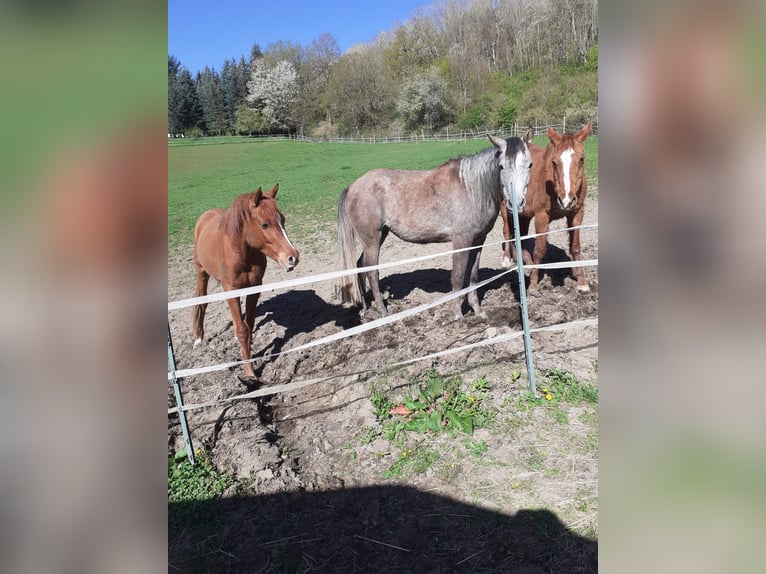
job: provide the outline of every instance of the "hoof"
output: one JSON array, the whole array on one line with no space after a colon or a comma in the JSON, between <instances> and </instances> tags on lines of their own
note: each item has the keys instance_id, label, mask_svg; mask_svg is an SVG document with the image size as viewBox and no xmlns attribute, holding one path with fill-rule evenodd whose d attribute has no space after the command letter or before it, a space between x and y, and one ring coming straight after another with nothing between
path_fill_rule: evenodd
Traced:
<instances>
[{"instance_id":1,"label":"hoof","mask_svg":"<svg viewBox=\"0 0 766 574\"><path fill-rule=\"evenodd\" d=\"M576 290L581 293L589 293L591 290L588 284L579 284L576 286Z\"/></svg>"},{"instance_id":2,"label":"hoof","mask_svg":"<svg viewBox=\"0 0 766 574\"><path fill-rule=\"evenodd\" d=\"M251 390L255 390L260 387L260 382L255 376L245 375L238 375L237 377L240 382L246 386Z\"/></svg>"},{"instance_id":3,"label":"hoof","mask_svg":"<svg viewBox=\"0 0 766 574\"><path fill-rule=\"evenodd\" d=\"M197 347L201 345L202 345L203 341L202 338L198 338L194 340L193 347Z\"/></svg>"},{"instance_id":4,"label":"hoof","mask_svg":"<svg viewBox=\"0 0 766 574\"><path fill-rule=\"evenodd\" d=\"M503 257L502 264L501 262L501 267L505 269L510 269L512 266L511 260L507 257Z\"/></svg>"}]
</instances>

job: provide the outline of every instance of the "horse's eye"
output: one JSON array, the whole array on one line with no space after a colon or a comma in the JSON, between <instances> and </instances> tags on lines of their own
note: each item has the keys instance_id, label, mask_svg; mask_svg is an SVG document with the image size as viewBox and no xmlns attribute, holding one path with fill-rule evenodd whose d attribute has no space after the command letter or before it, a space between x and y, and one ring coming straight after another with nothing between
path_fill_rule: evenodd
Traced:
<instances>
[{"instance_id":1,"label":"horse's eye","mask_svg":"<svg viewBox=\"0 0 766 574\"><path fill-rule=\"evenodd\" d=\"M502 170L504 169L504 166L503 165L499 165L499 169Z\"/></svg>"},{"instance_id":2,"label":"horse's eye","mask_svg":"<svg viewBox=\"0 0 766 574\"><path fill-rule=\"evenodd\" d=\"M262 223L261 227L265 230L269 228L269 224L267 223Z\"/></svg>"},{"instance_id":3,"label":"horse's eye","mask_svg":"<svg viewBox=\"0 0 766 574\"><path fill-rule=\"evenodd\" d=\"M531 169L533 165L533 164L534 163L530 162L528 167L530 168L528 169Z\"/></svg>"},{"instance_id":4,"label":"horse's eye","mask_svg":"<svg viewBox=\"0 0 766 574\"><path fill-rule=\"evenodd\" d=\"M584 159L582 156L579 161L580 164L583 164L584 163Z\"/></svg>"}]
</instances>

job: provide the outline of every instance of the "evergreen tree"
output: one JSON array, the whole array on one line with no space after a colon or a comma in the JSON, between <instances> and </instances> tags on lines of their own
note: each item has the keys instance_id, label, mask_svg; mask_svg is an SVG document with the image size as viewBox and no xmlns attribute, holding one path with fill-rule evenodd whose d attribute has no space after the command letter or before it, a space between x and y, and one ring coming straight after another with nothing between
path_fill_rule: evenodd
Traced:
<instances>
[{"instance_id":1,"label":"evergreen tree","mask_svg":"<svg viewBox=\"0 0 766 574\"><path fill-rule=\"evenodd\" d=\"M240 91L238 67L235 60L225 60L221 74L221 85L227 129L231 133L235 133L236 111L239 101L239 95Z\"/></svg>"},{"instance_id":2,"label":"evergreen tree","mask_svg":"<svg viewBox=\"0 0 766 574\"><path fill-rule=\"evenodd\" d=\"M168 100L168 120L170 133L183 133L190 128L197 127L201 121L201 112L194 82L188 69L182 66L172 84Z\"/></svg>"},{"instance_id":3,"label":"evergreen tree","mask_svg":"<svg viewBox=\"0 0 766 574\"><path fill-rule=\"evenodd\" d=\"M180 61L173 55L169 55L168 58L168 134L175 134L180 132L174 115L171 111L173 107L172 103L171 103L174 97L175 84L181 65Z\"/></svg>"},{"instance_id":4,"label":"evergreen tree","mask_svg":"<svg viewBox=\"0 0 766 574\"><path fill-rule=\"evenodd\" d=\"M220 135L227 133L227 124L224 109L223 94L220 87L220 79L218 75L215 71L205 67L204 71L198 75L197 82L197 91L205 130L209 133Z\"/></svg>"}]
</instances>

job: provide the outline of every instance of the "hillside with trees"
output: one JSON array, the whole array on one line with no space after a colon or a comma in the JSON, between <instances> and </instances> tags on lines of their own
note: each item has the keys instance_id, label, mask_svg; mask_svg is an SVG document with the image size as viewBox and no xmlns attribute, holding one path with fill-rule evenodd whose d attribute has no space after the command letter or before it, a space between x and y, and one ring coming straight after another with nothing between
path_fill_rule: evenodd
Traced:
<instances>
[{"instance_id":1,"label":"hillside with trees","mask_svg":"<svg viewBox=\"0 0 766 574\"><path fill-rule=\"evenodd\" d=\"M446 0L416 11L406 23L382 34L371 43L354 46L342 54L334 37L325 33L306 46L281 41L262 49L255 43L249 55L224 62L220 70L206 68L194 77L173 54L168 56L168 130L170 134L207 135L288 133L315 137L385 133L397 136L415 131L438 132L446 130L488 129L539 123L559 123L564 116L573 126L598 116L598 16L596 0Z\"/></svg>"}]
</instances>

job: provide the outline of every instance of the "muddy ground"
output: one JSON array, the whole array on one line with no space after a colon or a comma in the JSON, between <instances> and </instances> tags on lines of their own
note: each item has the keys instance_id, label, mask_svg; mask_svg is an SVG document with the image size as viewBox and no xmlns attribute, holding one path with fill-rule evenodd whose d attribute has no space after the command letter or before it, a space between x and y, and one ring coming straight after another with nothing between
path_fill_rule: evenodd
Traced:
<instances>
[{"instance_id":1,"label":"muddy ground","mask_svg":"<svg viewBox=\"0 0 766 574\"><path fill-rule=\"evenodd\" d=\"M181 381L186 404L227 398L258 388L338 374L330 381L261 399L232 402L187 413L195 448L205 449L217 467L236 476L237 482L217 504L227 519L214 542L195 541L192 533L171 542L171 569L199 571L421 571L594 572L597 531L597 414L580 405L568 407L566 418L553 422L542 410L517 416L514 401L528 389L522 339L389 369L392 363L520 330L517 276L514 272L479 291L487 319L476 318L464 303L465 317L455 321L449 304L364 334L295 353L289 349L378 317L372 310L363 315L333 299L333 284L325 282L262 295L253 340L253 356L286 352L256 366L257 381L245 380L241 368L192 377ZM429 437L428 443L441 457L424 470L386 478L402 451L374 432L380 428L370 398L373 387L401 400L431 366L441 374L459 374L467 383L482 375L491 386L486 400L500 413L494 425L476 430L470 440L487 448L476 458L467 454L464 439ZM598 317L598 267L585 268L592 292L578 294L569 270L546 272L538 289L529 293L529 317L532 328ZM224 302L209 305L204 345L193 348L189 308L169 313L178 369L239 360L239 349ZM582 382L598 385L598 329L591 326L564 331L535 334L532 339L536 369L566 369ZM449 293L451 258L441 257L428 262L381 272L381 286L392 314ZM335 230L328 227L307 238L293 239L301 251L300 265L288 275L270 261L266 283L335 270ZM190 247L170 253L168 300L193 297L194 281ZM390 236L381 253L382 262L444 251L449 245L411 245ZM480 280L502 271L500 246L491 244L482 251ZM551 235L545 262L568 260L566 232ZM582 259L598 258L598 229L582 231ZM168 452L183 447L177 416L168 417ZM399 506L409 496L419 521L393 527L392 516L413 516ZM438 530L419 541L433 516L466 516L441 519ZM597 221L597 202L590 200L585 223ZM500 241L500 219L486 242ZM375 489L396 488L398 502ZM306 503L308 493L317 493L322 502ZM245 519L248 535L232 526ZM517 526L524 532L507 538L497 533L513 533ZM425 441L416 435L412 440L415 449ZM170 388L167 405L175 406ZM523 541L524 551L510 540ZM221 289L211 280L211 291Z\"/></svg>"}]
</instances>

